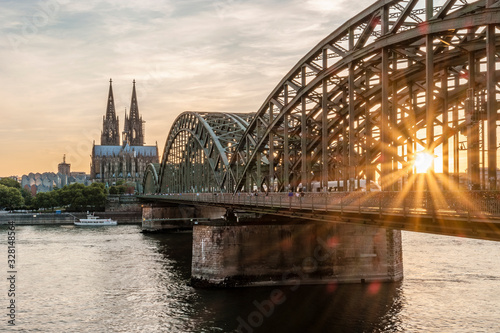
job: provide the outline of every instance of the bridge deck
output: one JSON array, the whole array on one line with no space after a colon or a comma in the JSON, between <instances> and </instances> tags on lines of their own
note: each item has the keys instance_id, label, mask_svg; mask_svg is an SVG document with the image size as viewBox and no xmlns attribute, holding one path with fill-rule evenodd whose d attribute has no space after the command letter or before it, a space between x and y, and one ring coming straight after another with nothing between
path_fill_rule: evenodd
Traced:
<instances>
[{"instance_id":1,"label":"bridge deck","mask_svg":"<svg viewBox=\"0 0 500 333\"><path fill-rule=\"evenodd\" d=\"M404 199L399 192L339 192L335 193L306 193L298 198L294 192L292 197L287 193L272 193L256 195L248 195L244 193L234 194L213 194L205 193L195 194L191 193L144 195L138 197L144 200L153 201L181 202L185 204L202 205L214 205L244 211L298 218L327 222L353 223L378 226L404 230L465 237L500 241L500 201L497 197L485 192L451 193L434 197L429 193L407 193Z\"/></svg>"}]
</instances>

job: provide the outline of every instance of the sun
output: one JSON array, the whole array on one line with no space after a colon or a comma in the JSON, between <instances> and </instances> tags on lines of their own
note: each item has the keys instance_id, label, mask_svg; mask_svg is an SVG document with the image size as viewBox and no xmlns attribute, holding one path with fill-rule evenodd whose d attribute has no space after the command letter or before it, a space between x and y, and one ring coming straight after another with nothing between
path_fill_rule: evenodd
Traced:
<instances>
[{"instance_id":1,"label":"sun","mask_svg":"<svg viewBox=\"0 0 500 333\"><path fill-rule=\"evenodd\" d=\"M416 169L416 173L426 173L431 167L433 163L435 156L427 152L423 151L415 153L415 159L413 164Z\"/></svg>"}]
</instances>

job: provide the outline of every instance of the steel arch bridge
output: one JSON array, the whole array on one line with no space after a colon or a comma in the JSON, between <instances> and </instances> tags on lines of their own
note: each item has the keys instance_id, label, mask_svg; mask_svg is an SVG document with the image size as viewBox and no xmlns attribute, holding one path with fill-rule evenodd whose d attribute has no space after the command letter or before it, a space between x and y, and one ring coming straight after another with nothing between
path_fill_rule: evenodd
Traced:
<instances>
[{"instance_id":1,"label":"steel arch bridge","mask_svg":"<svg viewBox=\"0 0 500 333\"><path fill-rule=\"evenodd\" d=\"M301 185L309 190L316 187L326 190L333 180L345 192L359 189L362 179L366 185L376 181L385 190L410 190L418 178L414 162L420 151L433 155L432 168L440 186L452 186L461 174L469 189L497 190L498 185L497 166L498 144L497 123L499 119L500 79L500 0L444 0L439 3L432 0L379 0L346 22L305 55L286 75L254 114L194 112L185 112L178 117L168 135L161 164L149 167L144 178L145 193L186 192L232 192L265 189L269 191L281 191Z\"/></svg>"},{"instance_id":2,"label":"steel arch bridge","mask_svg":"<svg viewBox=\"0 0 500 333\"><path fill-rule=\"evenodd\" d=\"M171 192L179 193L184 192L219 192L223 185L224 176L230 169L229 161L254 114L204 112L184 112L176 119L167 139L161 165L149 165L145 173L144 182L144 193Z\"/></svg>"}]
</instances>

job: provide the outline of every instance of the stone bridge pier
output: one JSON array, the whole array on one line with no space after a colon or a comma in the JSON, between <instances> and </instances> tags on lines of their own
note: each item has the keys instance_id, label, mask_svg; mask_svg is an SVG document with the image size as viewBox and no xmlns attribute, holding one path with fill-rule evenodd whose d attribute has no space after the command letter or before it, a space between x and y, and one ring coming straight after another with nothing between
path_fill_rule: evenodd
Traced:
<instances>
[{"instance_id":1,"label":"stone bridge pier","mask_svg":"<svg viewBox=\"0 0 500 333\"><path fill-rule=\"evenodd\" d=\"M144 204L142 208L144 231L180 230L193 229L192 263L191 284L198 287L226 287L283 285L380 282L400 281L403 277L402 248L401 231L370 226L325 222L316 222L272 216L253 216L247 213L244 218L237 219L234 215L227 213L225 208L208 206Z\"/></svg>"},{"instance_id":2,"label":"stone bridge pier","mask_svg":"<svg viewBox=\"0 0 500 333\"><path fill-rule=\"evenodd\" d=\"M401 231L397 230L333 223L306 223L302 222L296 223L280 224L194 225L193 233L192 285L206 287L264 286L275 285L323 284L338 283L362 283L374 281L383 282L400 281L403 277Z\"/></svg>"}]
</instances>

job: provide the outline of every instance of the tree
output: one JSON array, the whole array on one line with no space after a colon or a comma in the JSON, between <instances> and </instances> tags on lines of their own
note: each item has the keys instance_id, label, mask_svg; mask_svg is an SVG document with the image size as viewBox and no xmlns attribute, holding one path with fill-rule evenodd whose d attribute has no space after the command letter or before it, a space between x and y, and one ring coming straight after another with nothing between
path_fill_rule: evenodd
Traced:
<instances>
[{"instance_id":1,"label":"tree","mask_svg":"<svg viewBox=\"0 0 500 333\"><path fill-rule=\"evenodd\" d=\"M24 200L24 205L28 208L30 208L32 206L33 202L33 197L31 193L32 192L25 188L24 188L22 189L21 190L21 194Z\"/></svg>"},{"instance_id":2,"label":"tree","mask_svg":"<svg viewBox=\"0 0 500 333\"><path fill-rule=\"evenodd\" d=\"M0 208L5 208L10 210L20 208L24 205L24 200L19 189L12 187L10 187L0 184Z\"/></svg>"},{"instance_id":3,"label":"tree","mask_svg":"<svg viewBox=\"0 0 500 333\"><path fill-rule=\"evenodd\" d=\"M119 185L113 186L111 186L109 190L109 194L123 194L127 192L127 186L123 184Z\"/></svg>"},{"instance_id":4,"label":"tree","mask_svg":"<svg viewBox=\"0 0 500 333\"><path fill-rule=\"evenodd\" d=\"M57 203L61 206L67 206L68 210L79 211L103 209L105 206L107 193L104 184L100 183L94 183L87 187L82 184L73 184L65 186L63 188L53 191L52 192Z\"/></svg>"},{"instance_id":5,"label":"tree","mask_svg":"<svg viewBox=\"0 0 500 333\"><path fill-rule=\"evenodd\" d=\"M34 200L34 206L39 209L39 208L52 209L58 205L54 192L41 192L36 195L36 196Z\"/></svg>"},{"instance_id":6,"label":"tree","mask_svg":"<svg viewBox=\"0 0 500 333\"><path fill-rule=\"evenodd\" d=\"M21 187L19 182L11 178L3 178L1 179L0 180L0 184L5 186L15 188L20 189Z\"/></svg>"},{"instance_id":7,"label":"tree","mask_svg":"<svg viewBox=\"0 0 500 333\"><path fill-rule=\"evenodd\" d=\"M61 190L58 190L59 203L68 206L70 210L78 211L85 210L86 203L85 198L83 192L85 185L76 183L74 184L64 186Z\"/></svg>"},{"instance_id":8,"label":"tree","mask_svg":"<svg viewBox=\"0 0 500 333\"><path fill-rule=\"evenodd\" d=\"M86 200L86 204L94 209L101 208L105 207L106 199L106 191L103 183L92 183L91 185L83 189L83 194Z\"/></svg>"}]
</instances>

